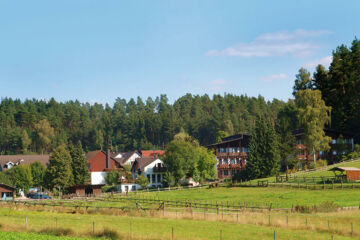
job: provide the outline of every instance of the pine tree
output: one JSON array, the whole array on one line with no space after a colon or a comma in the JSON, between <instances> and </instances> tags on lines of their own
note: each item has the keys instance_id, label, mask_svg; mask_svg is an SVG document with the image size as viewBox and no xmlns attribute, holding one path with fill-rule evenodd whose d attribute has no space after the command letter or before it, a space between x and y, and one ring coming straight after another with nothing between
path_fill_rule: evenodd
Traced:
<instances>
[{"instance_id":1,"label":"pine tree","mask_svg":"<svg viewBox=\"0 0 360 240\"><path fill-rule=\"evenodd\" d=\"M82 148L81 142L79 141L77 145L70 148L70 153L72 160L72 171L75 185L79 185L88 183L89 179L88 163L87 163L84 152Z\"/></svg>"},{"instance_id":2,"label":"pine tree","mask_svg":"<svg viewBox=\"0 0 360 240\"><path fill-rule=\"evenodd\" d=\"M273 126L270 121L265 121L263 117L258 117L254 128L252 132L249 144L249 157L246 170L248 175L251 179L262 177L266 177L274 175L278 172L280 164L280 157L279 148L278 137Z\"/></svg>"},{"instance_id":3,"label":"pine tree","mask_svg":"<svg viewBox=\"0 0 360 240\"><path fill-rule=\"evenodd\" d=\"M54 150L51 154L49 161L48 167L46 171L45 176L46 182L49 188L60 187L62 191L68 187L72 186L74 181L71 165L72 161L71 156L65 145L61 145Z\"/></svg>"}]
</instances>

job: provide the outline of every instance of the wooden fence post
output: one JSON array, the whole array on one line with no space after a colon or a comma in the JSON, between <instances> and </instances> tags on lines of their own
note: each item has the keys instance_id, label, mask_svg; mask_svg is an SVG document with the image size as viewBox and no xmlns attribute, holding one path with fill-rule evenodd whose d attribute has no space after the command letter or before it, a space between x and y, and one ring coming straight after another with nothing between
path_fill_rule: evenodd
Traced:
<instances>
[{"instance_id":1,"label":"wooden fence post","mask_svg":"<svg viewBox=\"0 0 360 240\"><path fill-rule=\"evenodd\" d=\"M286 224L288 228L288 216L286 216Z\"/></svg>"},{"instance_id":2,"label":"wooden fence post","mask_svg":"<svg viewBox=\"0 0 360 240\"><path fill-rule=\"evenodd\" d=\"M270 227L271 223L271 218L269 214L268 219L268 224Z\"/></svg>"},{"instance_id":3,"label":"wooden fence post","mask_svg":"<svg viewBox=\"0 0 360 240\"><path fill-rule=\"evenodd\" d=\"M220 240L222 240L222 230L220 230Z\"/></svg>"},{"instance_id":4,"label":"wooden fence post","mask_svg":"<svg viewBox=\"0 0 360 240\"><path fill-rule=\"evenodd\" d=\"M174 228L172 226L172 238L170 239L174 240Z\"/></svg>"},{"instance_id":5,"label":"wooden fence post","mask_svg":"<svg viewBox=\"0 0 360 240\"><path fill-rule=\"evenodd\" d=\"M28 228L28 219L26 215L25 222L25 226L27 230Z\"/></svg>"},{"instance_id":6,"label":"wooden fence post","mask_svg":"<svg viewBox=\"0 0 360 240\"><path fill-rule=\"evenodd\" d=\"M95 234L95 222L93 220L93 234Z\"/></svg>"},{"instance_id":7,"label":"wooden fence post","mask_svg":"<svg viewBox=\"0 0 360 240\"><path fill-rule=\"evenodd\" d=\"M351 236L353 236L353 229L354 231L353 227L353 223L351 223Z\"/></svg>"},{"instance_id":8,"label":"wooden fence post","mask_svg":"<svg viewBox=\"0 0 360 240\"><path fill-rule=\"evenodd\" d=\"M132 239L132 222L130 220L130 239Z\"/></svg>"}]
</instances>

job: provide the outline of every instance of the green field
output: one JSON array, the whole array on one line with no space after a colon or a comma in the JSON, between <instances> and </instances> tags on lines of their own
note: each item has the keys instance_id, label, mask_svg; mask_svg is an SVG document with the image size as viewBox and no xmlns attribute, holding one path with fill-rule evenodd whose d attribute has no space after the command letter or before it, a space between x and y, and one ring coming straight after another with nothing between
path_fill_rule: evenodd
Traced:
<instances>
[{"instance_id":1,"label":"green field","mask_svg":"<svg viewBox=\"0 0 360 240\"><path fill-rule=\"evenodd\" d=\"M194 239L199 240L206 239L215 240L220 239L220 231L222 234L222 239L226 240L245 239L249 240L268 239L273 239L274 230L278 239L325 240L331 239L332 234L336 240L345 239L352 239L350 235L350 221L355 223L354 237L360 237L360 232L358 228L360 224L360 219L358 210L355 212L331 214L317 214L312 217L308 216L309 226L305 225L305 215L301 214L289 214L273 213L271 216L272 224L267 227L268 214L256 213L243 213L240 217L239 223L233 222L226 218L225 220L207 220L177 219L169 217L165 218L161 218L157 216L150 217L124 216L117 216L94 214L70 214L32 211L28 210L17 210L2 208L0 211L0 223L4 231L40 231L44 228L55 228L56 220L59 227L73 230L73 235L80 237L90 237L95 225L95 232L101 231L106 228L116 231L120 235L122 239L130 239L130 233L133 239L171 239L172 227L174 230L174 239L180 240L185 240ZM15 237L6 239L20 239L18 236L25 236L21 239L42 239L40 235L9 233L9 236ZM329 219L331 223L331 228L327 230L327 220ZM285 217L289 216L289 225L285 225ZM28 225L25 229L25 218L28 218ZM59 239L50 237L45 239Z\"/></svg>"},{"instance_id":2,"label":"green field","mask_svg":"<svg viewBox=\"0 0 360 240\"><path fill-rule=\"evenodd\" d=\"M314 205L318 205L324 202L333 202L341 206L359 206L360 200L360 190L345 189L341 190L317 190L295 189L275 187L262 188L258 187L235 187L231 188L223 187L208 189L207 188L175 191L168 191L145 193L145 197L154 197L165 200L181 200L206 201L214 203L217 201L241 203L242 205L245 201L247 205L258 206L269 205L271 202L275 208L275 206L281 208L290 208L297 205L304 205L309 206Z\"/></svg>"},{"instance_id":3,"label":"green field","mask_svg":"<svg viewBox=\"0 0 360 240\"><path fill-rule=\"evenodd\" d=\"M0 231L0 239L3 240L84 240L84 238L66 237L61 237L48 235L32 233L11 232L4 232Z\"/></svg>"}]
</instances>

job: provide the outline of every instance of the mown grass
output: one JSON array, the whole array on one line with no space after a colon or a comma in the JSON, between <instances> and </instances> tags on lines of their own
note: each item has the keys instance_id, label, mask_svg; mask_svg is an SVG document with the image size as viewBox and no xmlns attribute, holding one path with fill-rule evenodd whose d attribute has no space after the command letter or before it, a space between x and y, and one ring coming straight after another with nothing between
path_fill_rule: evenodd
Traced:
<instances>
[{"instance_id":1,"label":"mown grass","mask_svg":"<svg viewBox=\"0 0 360 240\"><path fill-rule=\"evenodd\" d=\"M6 232L0 231L0 239L3 240L84 240L84 238L68 237L59 237L51 235L47 235L35 233L14 232Z\"/></svg>"},{"instance_id":2,"label":"mown grass","mask_svg":"<svg viewBox=\"0 0 360 240\"><path fill-rule=\"evenodd\" d=\"M297 205L305 205L307 206L318 205L324 202L333 202L340 206L359 206L360 202L360 192L358 189L320 190L292 189L288 188L274 187L263 188L257 187L222 187L207 189L208 188L174 191L167 191L144 193L145 197L153 197L165 200L179 200L202 201L210 203L214 203L221 200L224 204L228 201L233 203L243 205L245 201L248 206L261 206L273 204L273 207L286 208L294 207Z\"/></svg>"},{"instance_id":3,"label":"mown grass","mask_svg":"<svg viewBox=\"0 0 360 240\"><path fill-rule=\"evenodd\" d=\"M142 239L161 239L159 240L171 239L172 227L174 230L174 239L181 240L197 240L208 239L212 240L220 239L220 231L222 231L222 239L226 240L245 239L251 240L264 239L273 239L274 230L276 231L277 239L294 239L311 240L316 239L320 240L331 239L331 235L334 235L334 239L352 239L349 232L350 222L354 222L356 227L354 233L354 237L359 237L360 233L357 228L360 223L359 212L343 213L315 214L310 218L308 215L298 214L271 213L271 225L268 227L268 213L242 213L237 223L226 216L223 220L219 219L215 219L206 221L198 219L193 220L188 218L178 219L170 215L165 218L160 218L159 216L147 217L132 217L122 216L96 215L89 214L85 215L30 211L26 210L16 210L4 208L0 210L0 224L2 224L4 231L40 231L45 228L54 228L56 223L55 219L58 219L57 226L66 229L72 229L75 237L92 237L99 233L104 233L105 228L109 236L114 236L124 239ZM327 218L331 223L331 229L327 231ZM305 217L308 217L308 226L305 226ZM25 226L25 216L28 220L28 227ZM288 220L289 225L286 224L285 216L288 216ZM91 233L95 225L95 234ZM106 237L106 234L101 235L97 235ZM346 225L345 229L340 228Z\"/></svg>"}]
</instances>

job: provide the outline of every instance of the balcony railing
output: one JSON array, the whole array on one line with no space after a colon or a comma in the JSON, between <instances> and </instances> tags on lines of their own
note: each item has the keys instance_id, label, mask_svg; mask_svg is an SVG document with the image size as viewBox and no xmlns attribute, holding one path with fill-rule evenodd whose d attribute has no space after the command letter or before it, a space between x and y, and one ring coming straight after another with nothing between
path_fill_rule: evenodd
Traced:
<instances>
[{"instance_id":1,"label":"balcony railing","mask_svg":"<svg viewBox=\"0 0 360 240\"><path fill-rule=\"evenodd\" d=\"M166 172L166 167L154 167L153 170L153 172Z\"/></svg>"},{"instance_id":2,"label":"balcony railing","mask_svg":"<svg viewBox=\"0 0 360 240\"><path fill-rule=\"evenodd\" d=\"M226 153L218 152L217 151L216 156L221 157L246 157L247 155L247 153L245 152L236 152Z\"/></svg>"}]
</instances>

